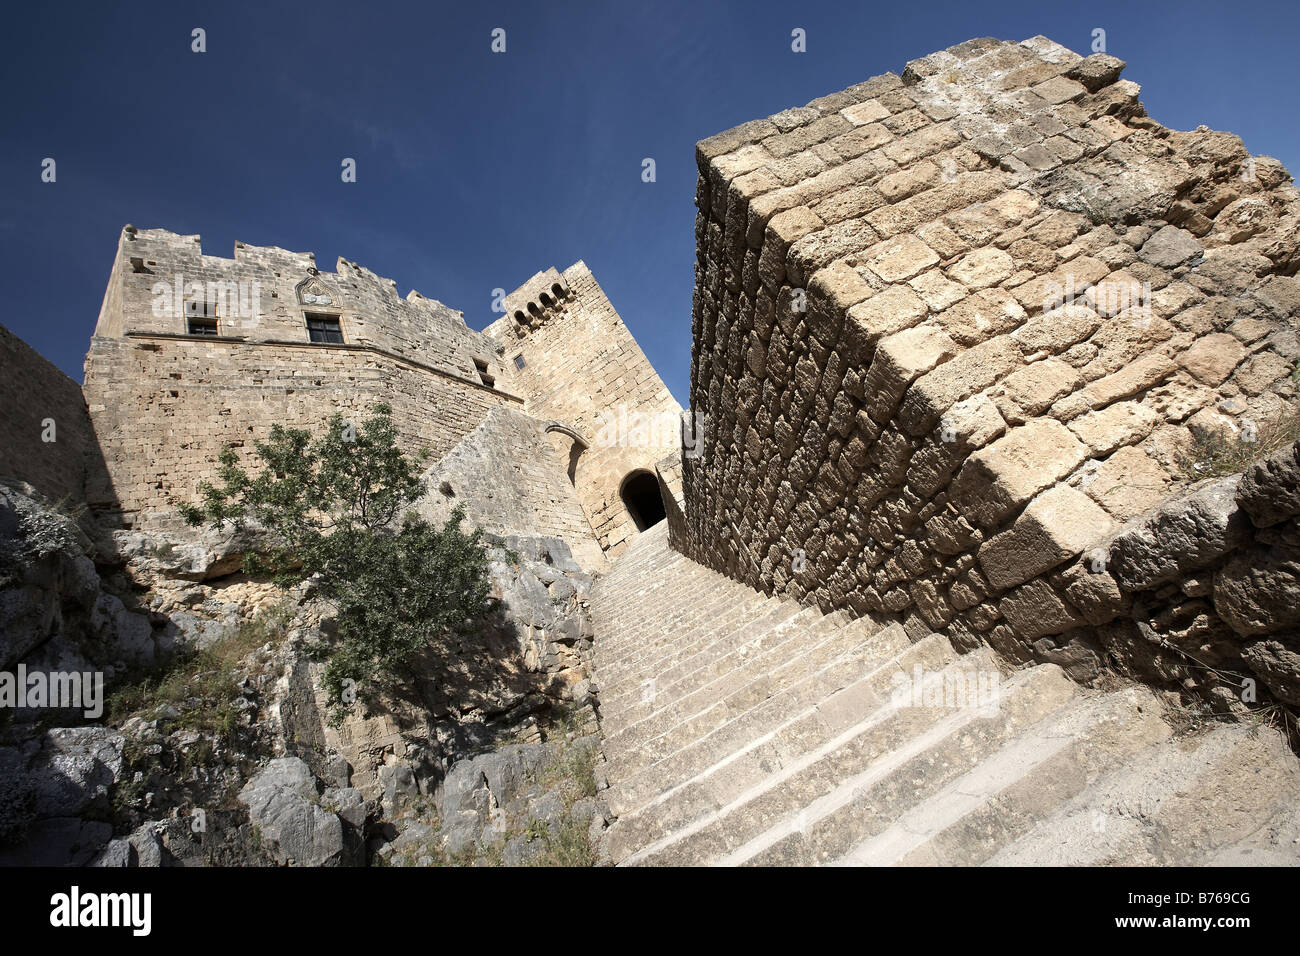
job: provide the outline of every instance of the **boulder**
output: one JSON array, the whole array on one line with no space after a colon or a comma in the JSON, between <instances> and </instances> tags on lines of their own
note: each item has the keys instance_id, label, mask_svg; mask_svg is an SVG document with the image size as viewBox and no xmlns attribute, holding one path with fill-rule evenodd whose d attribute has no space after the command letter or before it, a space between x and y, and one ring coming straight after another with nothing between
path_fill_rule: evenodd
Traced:
<instances>
[{"instance_id":1,"label":"boulder","mask_svg":"<svg viewBox=\"0 0 1300 956\"><path fill-rule=\"evenodd\" d=\"M1300 706L1300 631L1291 631L1271 635L1267 638L1247 644L1242 651L1243 656L1252 669L1272 694L1284 703L1293 707Z\"/></svg>"},{"instance_id":2,"label":"boulder","mask_svg":"<svg viewBox=\"0 0 1300 956\"><path fill-rule=\"evenodd\" d=\"M1268 527L1300 514L1300 442L1289 445L1245 470L1237 490L1238 505L1249 515L1255 527Z\"/></svg>"},{"instance_id":3,"label":"boulder","mask_svg":"<svg viewBox=\"0 0 1300 956\"><path fill-rule=\"evenodd\" d=\"M1231 476L1198 487L1187 495L1167 502L1148 517L1115 537L1110 545L1108 567L1118 583L1127 591L1147 590L1173 581L1196 570L1210 566L1245 542L1250 524L1236 502L1236 490L1239 476Z\"/></svg>"},{"instance_id":4,"label":"boulder","mask_svg":"<svg viewBox=\"0 0 1300 956\"><path fill-rule=\"evenodd\" d=\"M1244 636L1260 635L1300 625L1300 552L1292 548L1256 546L1234 555L1214 576L1214 605L1218 614L1237 633Z\"/></svg>"},{"instance_id":5,"label":"boulder","mask_svg":"<svg viewBox=\"0 0 1300 956\"><path fill-rule=\"evenodd\" d=\"M347 857L343 825L339 817L320 805L315 779L305 762L295 756L274 759L244 786L237 799L248 806L250 819L259 832L268 852L279 863L294 866L341 866L354 862Z\"/></svg>"},{"instance_id":6,"label":"boulder","mask_svg":"<svg viewBox=\"0 0 1300 956\"><path fill-rule=\"evenodd\" d=\"M37 811L41 817L75 816L92 809L103 811L108 809L110 789L123 769L122 752L126 738L115 730L100 726L73 727L48 730L29 772Z\"/></svg>"}]
</instances>

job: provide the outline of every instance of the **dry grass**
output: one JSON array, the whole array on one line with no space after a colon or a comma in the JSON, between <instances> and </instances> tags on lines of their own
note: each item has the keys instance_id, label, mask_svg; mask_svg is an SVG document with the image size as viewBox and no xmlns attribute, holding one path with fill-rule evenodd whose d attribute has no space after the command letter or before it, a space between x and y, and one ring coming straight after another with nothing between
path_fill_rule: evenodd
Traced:
<instances>
[{"instance_id":1,"label":"dry grass","mask_svg":"<svg viewBox=\"0 0 1300 956\"><path fill-rule=\"evenodd\" d=\"M1176 455L1175 460L1184 478L1191 481L1222 477L1241 472L1257 461L1300 439L1300 406L1293 405L1275 420L1257 425L1252 433L1243 429L1235 432L1226 427L1217 431L1195 434L1191 446Z\"/></svg>"}]
</instances>

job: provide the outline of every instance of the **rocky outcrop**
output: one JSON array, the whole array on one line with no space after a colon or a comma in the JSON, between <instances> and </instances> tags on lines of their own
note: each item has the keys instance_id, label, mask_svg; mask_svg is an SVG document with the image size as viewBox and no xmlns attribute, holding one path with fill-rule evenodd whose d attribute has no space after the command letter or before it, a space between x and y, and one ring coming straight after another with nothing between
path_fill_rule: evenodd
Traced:
<instances>
[{"instance_id":1,"label":"rocky outcrop","mask_svg":"<svg viewBox=\"0 0 1300 956\"><path fill-rule=\"evenodd\" d=\"M551 742L509 745L454 763L433 795L432 814L404 814L409 802L395 815L400 834L377 848L378 859L397 865L427 865L440 861L466 864L537 865L588 865L598 862L603 833L611 816L603 797L598 795L595 771L601 761L597 735L578 737L571 734Z\"/></svg>"},{"instance_id":2,"label":"rocky outcrop","mask_svg":"<svg viewBox=\"0 0 1300 956\"><path fill-rule=\"evenodd\" d=\"M128 610L118 596L107 592L91 556L93 544L75 520L54 510L29 486L13 482L0 482L0 669L9 669L23 661L35 669L92 670L92 665L123 668L152 662L165 637L155 636L148 617Z\"/></svg>"},{"instance_id":3,"label":"rocky outcrop","mask_svg":"<svg viewBox=\"0 0 1300 956\"><path fill-rule=\"evenodd\" d=\"M371 711L356 710L337 728L327 725L312 648L328 632L334 612L307 581L286 595L237 572L247 542L215 536L120 535L108 553L22 487L5 487L0 512L5 577L0 599L11 623L8 660L24 667L80 665L104 671L109 688L128 689L110 727L97 723L44 730L25 710L0 733L0 857L4 862L107 866L206 865L358 866L414 826L399 852L422 833L412 811L441 793L444 774L481 754L487 764L505 740L530 740L541 764L528 764L530 774L555 758L556 744L543 744L555 723L571 735L595 729L595 697L587 669L593 638L587 602L593 575L580 569L560 539L526 536L492 538L489 572L498 610L471 639L430 653L426 672ZM550 803L537 804L534 832L508 850L514 863L546 844L532 839L552 822L572 830L567 796L562 821L544 812ZM533 780L515 776L516 789L497 789L514 818L541 794ZM154 663L166 663L160 691L130 690ZM453 856L472 844L499 856L503 848L476 836L451 838Z\"/></svg>"},{"instance_id":4,"label":"rocky outcrop","mask_svg":"<svg viewBox=\"0 0 1300 956\"><path fill-rule=\"evenodd\" d=\"M500 604L497 612L472 639L430 657L420 679L367 710L352 714L337 728L326 728L326 746L348 760L357 786L367 799L381 798L399 784L399 775L410 792L430 798L453 763L498 745L505 736L541 741L542 727L559 716L595 730L597 698L588 671L593 635L588 606L593 575L577 565L562 539L534 536L492 537L489 570L493 596ZM317 693L317 708L323 712L329 703Z\"/></svg>"},{"instance_id":5,"label":"rocky outcrop","mask_svg":"<svg viewBox=\"0 0 1300 956\"><path fill-rule=\"evenodd\" d=\"M85 726L70 728L55 728L18 746L0 747L0 838L0 865L79 865L88 863L113 832L105 821L110 809L111 790L123 768L123 735L107 727Z\"/></svg>"},{"instance_id":6,"label":"rocky outcrop","mask_svg":"<svg viewBox=\"0 0 1300 956\"><path fill-rule=\"evenodd\" d=\"M346 833L343 818L326 807L334 805L346 810L360 803L359 794L354 790L346 794L338 790L328 790L323 794L318 793L316 779L304 762L296 757L284 757L273 760L246 784L238 799L249 808L250 820L277 863L302 866L339 866L360 862L362 846L360 835L354 831Z\"/></svg>"}]
</instances>

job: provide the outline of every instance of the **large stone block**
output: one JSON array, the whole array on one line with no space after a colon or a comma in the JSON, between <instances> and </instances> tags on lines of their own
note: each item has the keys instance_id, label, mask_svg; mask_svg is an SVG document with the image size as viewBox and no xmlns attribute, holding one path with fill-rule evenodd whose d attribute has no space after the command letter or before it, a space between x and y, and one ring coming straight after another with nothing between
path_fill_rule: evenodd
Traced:
<instances>
[{"instance_id":1,"label":"large stone block","mask_svg":"<svg viewBox=\"0 0 1300 956\"><path fill-rule=\"evenodd\" d=\"M899 411L898 419L901 426L913 435L920 435L932 428L946 410L956 403L1003 378L1024 362L1021 352L1009 337L1001 336L963 352L916 381L908 390Z\"/></svg>"},{"instance_id":2,"label":"large stone block","mask_svg":"<svg viewBox=\"0 0 1300 956\"><path fill-rule=\"evenodd\" d=\"M1085 306L1072 304L1053 309L1031 320L1011 334L1029 354L1045 351L1055 355L1090 337L1100 326L1101 320L1095 311Z\"/></svg>"},{"instance_id":3,"label":"large stone block","mask_svg":"<svg viewBox=\"0 0 1300 956\"><path fill-rule=\"evenodd\" d=\"M1161 503L1167 497L1171 483L1171 476L1160 464L1138 447L1122 447L1102 463L1083 485L1083 490L1103 507L1117 520L1123 522L1142 514Z\"/></svg>"},{"instance_id":4,"label":"large stone block","mask_svg":"<svg viewBox=\"0 0 1300 956\"><path fill-rule=\"evenodd\" d=\"M939 262L939 257L925 243L915 236L909 234L885 241L865 251L861 259L885 282L893 283L910 278Z\"/></svg>"},{"instance_id":5,"label":"large stone block","mask_svg":"<svg viewBox=\"0 0 1300 956\"><path fill-rule=\"evenodd\" d=\"M991 445L974 453L959 472L949 496L950 501L967 501L970 521L983 528L995 527L1012 511L1028 502L1035 495L1070 473L1087 457L1086 448L1065 426L1051 419L1034 419L1012 430Z\"/></svg>"},{"instance_id":6,"label":"large stone block","mask_svg":"<svg viewBox=\"0 0 1300 956\"><path fill-rule=\"evenodd\" d=\"M1041 413L1048 408L1058 399L1081 387L1084 382L1079 372L1071 366L1058 360L1049 358L1034 363L1013 373L997 386L993 393L994 398L1002 415L1010 422L1018 424Z\"/></svg>"},{"instance_id":7,"label":"large stone block","mask_svg":"<svg viewBox=\"0 0 1300 956\"><path fill-rule=\"evenodd\" d=\"M1003 618L1017 640L1029 642L1045 635L1062 633L1080 626L1085 623L1081 615L1055 590L1043 578L1029 582L1009 593L997 604Z\"/></svg>"},{"instance_id":8,"label":"large stone block","mask_svg":"<svg viewBox=\"0 0 1300 956\"><path fill-rule=\"evenodd\" d=\"M1004 589L1023 583L1079 554L1114 531L1117 526L1103 510L1084 494L1067 485L1059 485L1039 495L1032 501L1010 529L990 539L979 549L978 558L985 577L995 588Z\"/></svg>"},{"instance_id":9,"label":"large stone block","mask_svg":"<svg viewBox=\"0 0 1300 956\"><path fill-rule=\"evenodd\" d=\"M1145 438L1159 422L1158 414L1146 406L1133 402L1121 402L1099 411L1088 413L1070 422L1069 428L1087 444L1095 456L1106 456L1121 446L1135 444Z\"/></svg>"},{"instance_id":10,"label":"large stone block","mask_svg":"<svg viewBox=\"0 0 1300 956\"><path fill-rule=\"evenodd\" d=\"M1238 503L1257 527L1268 527L1300 514L1300 443L1293 443L1245 470L1237 490Z\"/></svg>"},{"instance_id":11,"label":"large stone block","mask_svg":"<svg viewBox=\"0 0 1300 956\"><path fill-rule=\"evenodd\" d=\"M1167 502L1148 518L1118 535L1109 546L1109 571L1126 591L1149 590L1211 565L1246 541L1249 521L1236 504L1236 490L1239 476L1233 476L1198 487L1187 495Z\"/></svg>"},{"instance_id":12,"label":"large stone block","mask_svg":"<svg viewBox=\"0 0 1300 956\"><path fill-rule=\"evenodd\" d=\"M932 326L921 326L899 332L880 341L876 349L865 382L866 408L874 421L884 424L892 414L907 388L914 380L955 355L959 348L943 330Z\"/></svg>"},{"instance_id":13,"label":"large stone block","mask_svg":"<svg viewBox=\"0 0 1300 956\"><path fill-rule=\"evenodd\" d=\"M1246 355L1246 349L1234 336L1224 333L1215 333L1200 338L1178 358L1179 363L1199 381L1207 385L1216 386L1222 384Z\"/></svg>"}]
</instances>

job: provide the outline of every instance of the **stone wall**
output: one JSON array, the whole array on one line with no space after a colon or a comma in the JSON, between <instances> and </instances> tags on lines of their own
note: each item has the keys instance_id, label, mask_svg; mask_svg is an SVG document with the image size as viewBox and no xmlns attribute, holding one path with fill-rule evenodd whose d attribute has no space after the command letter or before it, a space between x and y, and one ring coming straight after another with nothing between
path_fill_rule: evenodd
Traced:
<instances>
[{"instance_id":1,"label":"stone wall","mask_svg":"<svg viewBox=\"0 0 1300 956\"><path fill-rule=\"evenodd\" d=\"M530 534L563 539L578 564L588 570L603 570L607 564L604 553L597 544L573 485L567 480L567 454L563 458L547 437L546 425L512 407L500 406L492 409L485 420L424 475L427 492L419 508L432 519L441 523L456 505L465 506L467 522L506 536Z\"/></svg>"},{"instance_id":2,"label":"stone wall","mask_svg":"<svg viewBox=\"0 0 1300 956\"><path fill-rule=\"evenodd\" d=\"M161 527L174 522L177 502L194 500L199 482L213 478L218 454L227 443L249 451L276 423L318 429L335 410L362 419L377 401L391 404L406 451L426 450L437 460L480 423L492 407L522 402L497 387L503 376L496 341L466 327L461 314L414 291L399 299L393 282L340 258L335 273L320 273L311 254L237 243L233 260L203 254L199 237L125 227L85 368L85 389L103 464L88 480L91 504L102 512L119 512L126 526ZM337 320L343 343L327 344L309 341L308 316ZM216 324L215 335L191 335L190 318Z\"/></svg>"},{"instance_id":3,"label":"stone wall","mask_svg":"<svg viewBox=\"0 0 1300 956\"><path fill-rule=\"evenodd\" d=\"M129 225L123 229L95 335L116 338L134 331L181 335L187 334L186 304L191 300L203 302L202 316L216 319L218 335L247 341L308 343L307 313L338 318L344 343L372 347L481 383L481 374L474 360L485 363L487 377L500 380L502 373L495 342L465 326L462 314L413 290L402 300L394 282L340 257L334 274L318 271L314 254L236 243L233 259L203 254L199 235L183 236L160 229L139 230Z\"/></svg>"},{"instance_id":4,"label":"stone wall","mask_svg":"<svg viewBox=\"0 0 1300 956\"><path fill-rule=\"evenodd\" d=\"M914 635L941 628L967 647L982 641L1051 659L1053 640L1087 619L1058 574L1129 522L1157 508L1200 476L1186 464L1197 437L1225 433L1229 444L1267 434L1295 416L1300 206L1288 173L1274 160L1250 155L1237 137L1204 129L1172 132L1149 118L1114 57L1077 55L1039 36L1021 44L976 39L909 64L901 77L889 74L700 142L691 408L703 423L703 455L683 460L688 554L753 586L821 606L902 618ZM1041 614L1047 600L1062 608L1055 618Z\"/></svg>"},{"instance_id":5,"label":"stone wall","mask_svg":"<svg viewBox=\"0 0 1300 956\"><path fill-rule=\"evenodd\" d=\"M1044 577L1004 599L1002 613L1011 626L998 647L1016 660L1040 659L1058 663L1078 679L1089 680L1105 665L1149 682L1201 693L1217 703L1217 712L1270 698L1292 706L1300 706L1300 475L1300 445L1291 444L1239 474L1199 483Z\"/></svg>"},{"instance_id":6,"label":"stone wall","mask_svg":"<svg viewBox=\"0 0 1300 956\"><path fill-rule=\"evenodd\" d=\"M251 456L254 441L267 438L273 423L318 430L335 410L364 421L374 403L388 402L404 448L411 453L427 449L435 460L448 452L496 406L519 403L505 394L360 347L311 344L283 345L144 334L121 338L95 336L87 357L85 393L105 467L100 480L92 480L87 494L92 507L104 512L120 511L123 524L135 527L163 527L175 522L175 504L196 499L200 481L215 480L218 454L228 444Z\"/></svg>"},{"instance_id":7,"label":"stone wall","mask_svg":"<svg viewBox=\"0 0 1300 956\"><path fill-rule=\"evenodd\" d=\"M10 331L0 325L0 475L25 481L54 501L65 499L73 504L83 501L88 457L96 452L87 411L79 386Z\"/></svg>"},{"instance_id":8,"label":"stone wall","mask_svg":"<svg viewBox=\"0 0 1300 956\"><path fill-rule=\"evenodd\" d=\"M578 450L574 485L602 549L615 556L637 529L619 494L626 478L641 469L653 474L655 462L680 447L680 407L646 358L586 265L580 261L561 274L554 269L539 273L505 299L506 314L484 331L503 346L502 363L510 372L510 389L526 398L526 410L537 419L556 421L576 431L588 447Z\"/></svg>"}]
</instances>

